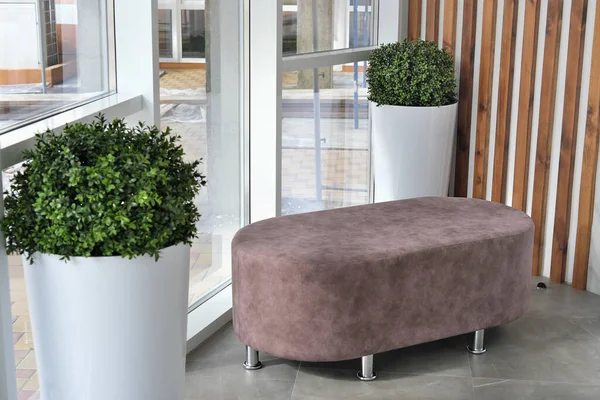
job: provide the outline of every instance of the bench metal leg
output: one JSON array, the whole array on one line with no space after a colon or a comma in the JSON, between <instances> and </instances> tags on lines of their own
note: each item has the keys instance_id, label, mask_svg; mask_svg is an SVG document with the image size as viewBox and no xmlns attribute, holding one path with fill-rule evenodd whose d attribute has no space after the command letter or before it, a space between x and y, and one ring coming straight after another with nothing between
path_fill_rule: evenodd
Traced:
<instances>
[{"instance_id":1,"label":"bench metal leg","mask_svg":"<svg viewBox=\"0 0 600 400\"><path fill-rule=\"evenodd\" d=\"M367 356L363 356L361 360L362 366L362 370L357 373L357 377L362 381L374 381L377 377L373 369L373 363L374 355L369 355Z\"/></svg>"},{"instance_id":2,"label":"bench metal leg","mask_svg":"<svg viewBox=\"0 0 600 400\"><path fill-rule=\"evenodd\" d=\"M262 368L262 364L259 360L259 352L255 350L248 346L246 346L246 359L243 365L246 370L256 370Z\"/></svg>"},{"instance_id":3,"label":"bench metal leg","mask_svg":"<svg viewBox=\"0 0 600 400\"><path fill-rule=\"evenodd\" d=\"M475 332L473 346L469 345L467 348L470 353L476 355L484 354L487 350L484 346L484 331L483 329Z\"/></svg>"}]
</instances>

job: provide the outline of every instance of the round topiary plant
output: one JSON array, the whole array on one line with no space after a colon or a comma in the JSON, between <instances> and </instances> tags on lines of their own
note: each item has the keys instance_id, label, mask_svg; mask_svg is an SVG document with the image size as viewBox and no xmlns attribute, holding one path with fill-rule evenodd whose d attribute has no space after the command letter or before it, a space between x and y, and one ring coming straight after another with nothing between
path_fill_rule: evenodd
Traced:
<instances>
[{"instance_id":1,"label":"round topiary plant","mask_svg":"<svg viewBox=\"0 0 600 400\"><path fill-rule=\"evenodd\" d=\"M453 58L445 48L439 49L435 43L422 40L413 41L406 40L400 42L383 45L372 52L366 74L369 86L369 100L379 105L402 106L442 106L452 104L457 101L455 89L456 83Z\"/></svg>"},{"instance_id":2,"label":"round topiary plant","mask_svg":"<svg viewBox=\"0 0 600 400\"><path fill-rule=\"evenodd\" d=\"M196 223L200 216L193 199L205 183L205 177L197 171L200 161L184 162L182 146L178 144L179 136L172 135L168 128L164 131L141 124L129 128L122 119L108 123L100 116L90 124L79 123L67 126L61 134L46 133L38 135L35 147L24 153L24 166L13 178L11 191L6 193L5 202L6 215L1 226L7 237L7 250L12 253L24 254L31 260L35 252L71 257L118 256L130 258L147 254L158 258L161 249L181 243L189 244L196 235Z\"/></svg>"}]
</instances>

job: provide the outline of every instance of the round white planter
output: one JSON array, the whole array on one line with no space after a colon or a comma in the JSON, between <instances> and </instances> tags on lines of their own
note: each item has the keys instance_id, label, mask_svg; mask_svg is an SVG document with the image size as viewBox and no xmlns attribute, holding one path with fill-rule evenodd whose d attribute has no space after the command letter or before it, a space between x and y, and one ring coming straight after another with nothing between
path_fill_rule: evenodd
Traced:
<instances>
[{"instance_id":1,"label":"round white planter","mask_svg":"<svg viewBox=\"0 0 600 400\"><path fill-rule=\"evenodd\" d=\"M447 196L450 176L458 103L450 105L438 107L377 106L372 103L373 160L375 192L375 201L378 202L428 196Z\"/></svg>"},{"instance_id":2,"label":"round white planter","mask_svg":"<svg viewBox=\"0 0 600 400\"><path fill-rule=\"evenodd\" d=\"M182 399L184 393L190 250L188 245L177 245L162 250L158 261L148 255L130 260L119 257L72 257L67 263L55 255L36 254L32 266L24 258L25 274L41 394L43 400L149 400Z\"/></svg>"}]
</instances>

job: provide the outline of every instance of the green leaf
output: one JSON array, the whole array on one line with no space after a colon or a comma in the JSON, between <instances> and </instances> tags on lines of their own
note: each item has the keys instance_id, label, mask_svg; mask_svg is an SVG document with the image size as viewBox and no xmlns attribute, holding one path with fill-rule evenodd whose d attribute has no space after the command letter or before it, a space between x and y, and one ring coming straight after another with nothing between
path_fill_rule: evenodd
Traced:
<instances>
[{"instance_id":1,"label":"green leaf","mask_svg":"<svg viewBox=\"0 0 600 400\"><path fill-rule=\"evenodd\" d=\"M198 170L201 161L185 162L178 137L168 129L162 132L156 127L147 126L142 123L130 128L121 120L108 121L101 115L89 124L80 123L66 126L61 134L55 135L50 131L36 136L36 147L24 152L25 162L22 169L13 176L11 191L5 197L6 216L1 227L7 237L7 250L12 253L27 254L29 258L36 252L61 255L65 260L75 256L120 256L131 258L147 254L158 258L161 249L180 243L190 243L197 233L196 223L200 216L194 201L196 195L206 183L206 178Z\"/></svg>"},{"instance_id":2,"label":"green leaf","mask_svg":"<svg viewBox=\"0 0 600 400\"><path fill-rule=\"evenodd\" d=\"M379 106L383 105L402 106L440 106L452 104L457 102L456 83L453 58L446 48L439 49L435 42L422 40L410 41L406 39L402 42L385 44L374 50L371 55L366 73L368 84L369 100L374 102Z\"/></svg>"}]
</instances>

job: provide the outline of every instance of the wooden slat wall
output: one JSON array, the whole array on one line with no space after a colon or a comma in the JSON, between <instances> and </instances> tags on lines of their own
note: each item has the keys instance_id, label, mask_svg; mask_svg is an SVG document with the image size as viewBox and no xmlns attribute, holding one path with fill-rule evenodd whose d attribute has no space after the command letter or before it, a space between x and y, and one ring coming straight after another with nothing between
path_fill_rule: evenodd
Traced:
<instances>
[{"instance_id":1,"label":"wooden slat wall","mask_svg":"<svg viewBox=\"0 0 600 400\"><path fill-rule=\"evenodd\" d=\"M515 8L516 4L516 0L506 0L504 3L504 8L500 66L497 119L496 136L495 148L492 193L492 201L499 202L504 202L506 194L506 181L509 141L509 134L511 114L511 104L514 70L514 66L517 14Z\"/></svg>"},{"instance_id":2,"label":"wooden slat wall","mask_svg":"<svg viewBox=\"0 0 600 400\"><path fill-rule=\"evenodd\" d=\"M426 40L431 41L437 41L439 36L439 14L440 0L427 0L427 5L426 28Z\"/></svg>"},{"instance_id":3,"label":"wooden slat wall","mask_svg":"<svg viewBox=\"0 0 600 400\"><path fill-rule=\"evenodd\" d=\"M421 11L422 7L421 4L421 0L409 0L408 8L409 18L408 34L407 36L409 40L415 40L420 37L421 21Z\"/></svg>"},{"instance_id":4,"label":"wooden slat wall","mask_svg":"<svg viewBox=\"0 0 600 400\"><path fill-rule=\"evenodd\" d=\"M587 112L587 124L585 130L580 194L579 195L579 207L574 268L572 282L573 287L582 290L586 288L590 248L594 202L594 197L598 159L600 128L600 24L600 7L596 6L595 23L593 47L594 51L592 55L589 94ZM595 16L588 14L588 20Z\"/></svg>"},{"instance_id":5,"label":"wooden slat wall","mask_svg":"<svg viewBox=\"0 0 600 400\"><path fill-rule=\"evenodd\" d=\"M578 112L582 66L584 37L586 22L587 0L573 0L570 21L570 32L568 46L568 52L563 117L559 166L559 174L557 184L557 192L551 265L551 279L556 282L564 282L566 270L566 260L569 235L569 223L573 177L573 164L575 156L575 143L578 121Z\"/></svg>"},{"instance_id":6,"label":"wooden slat wall","mask_svg":"<svg viewBox=\"0 0 600 400\"><path fill-rule=\"evenodd\" d=\"M460 70L454 195L475 197L504 203L529 213L535 222L535 246L532 273L546 275L556 282L571 281L576 288L585 289L589 259L596 178L600 141L600 7L599 0L445 0L440 13L441 0L409 0L409 19L408 36L411 41L420 37L422 22L426 39L438 41L441 16L443 45L456 57ZM476 108L472 108L476 71L479 77ZM482 25L477 27L477 8L482 6ZM481 47L480 59L475 59L476 41ZM501 31L501 43L496 43L496 24ZM583 76L589 77L589 87L582 88ZM456 55L457 37L460 37L461 51ZM475 154L469 155L470 143L474 141ZM499 5L504 7L502 18L497 18ZM499 51L499 65L494 63L495 51ZM476 124L475 137L471 137L473 120ZM426 14L422 15L422 1L426 1ZM555 120L563 125L554 127Z\"/></svg>"},{"instance_id":7,"label":"wooden slat wall","mask_svg":"<svg viewBox=\"0 0 600 400\"><path fill-rule=\"evenodd\" d=\"M455 54L456 44L456 25L458 0L445 0L444 5L444 20L443 43L443 47L449 50L451 54Z\"/></svg>"},{"instance_id":8,"label":"wooden slat wall","mask_svg":"<svg viewBox=\"0 0 600 400\"><path fill-rule=\"evenodd\" d=\"M538 42L539 4L541 0L530 0L525 3L524 29L522 51L521 78L519 91L518 118L517 122L515 159L513 185L512 207L526 212L527 186L529 171L529 157L531 141L531 129L533 113L534 90L537 52L536 47Z\"/></svg>"},{"instance_id":9,"label":"wooden slat wall","mask_svg":"<svg viewBox=\"0 0 600 400\"><path fill-rule=\"evenodd\" d=\"M483 20L481 44L480 74L478 108L477 119L475 163L474 168L473 198L485 199L488 163L489 147L489 135L491 112L493 64L495 46L496 18L497 0L488 0L483 2Z\"/></svg>"},{"instance_id":10,"label":"wooden slat wall","mask_svg":"<svg viewBox=\"0 0 600 400\"><path fill-rule=\"evenodd\" d=\"M476 29L477 2L472 1L464 2L463 21L457 21L457 30L462 28L462 50L460 56L460 68L459 99L457 129L456 161L455 170L455 195L461 197L466 197L468 189L469 157L472 106L474 65L474 56Z\"/></svg>"},{"instance_id":11,"label":"wooden slat wall","mask_svg":"<svg viewBox=\"0 0 600 400\"><path fill-rule=\"evenodd\" d=\"M556 0L548 3L548 10L545 34L545 48L543 62L542 84L539 115L539 123L537 131L537 142L535 170L530 172L534 174L534 183L531 216L535 224L533 265L532 270L532 275L540 275L541 269L544 240L547 197L548 191L551 147L555 105L555 96L557 79L562 7L563 0Z\"/></svg>"}]
</instances>

